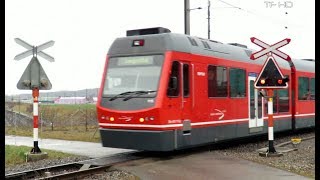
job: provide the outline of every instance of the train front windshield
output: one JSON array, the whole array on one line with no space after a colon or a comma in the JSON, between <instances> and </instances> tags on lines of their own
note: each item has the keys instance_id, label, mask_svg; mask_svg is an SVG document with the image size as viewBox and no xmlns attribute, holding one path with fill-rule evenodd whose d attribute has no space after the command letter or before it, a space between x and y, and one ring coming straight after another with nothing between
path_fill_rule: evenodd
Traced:
<instances>
[{"instance_id":1,"label":"train front windshield","mask_svg":"<svg viewBox=\"0 0 320 180\"><path fill-rule=\"evenodd\" d=\"M103 92L103 97L113 97L122 93L131 92L141 91L156 92L158 88L159 81L162 67L164 59L164 55L149 55L145 56L137 56L115 57L111 57L108 62L106 75ZM151 96L148 94L142 94L138 97ZM152 93L153 97L156 93Z\"/></svg>"}]
</instances>

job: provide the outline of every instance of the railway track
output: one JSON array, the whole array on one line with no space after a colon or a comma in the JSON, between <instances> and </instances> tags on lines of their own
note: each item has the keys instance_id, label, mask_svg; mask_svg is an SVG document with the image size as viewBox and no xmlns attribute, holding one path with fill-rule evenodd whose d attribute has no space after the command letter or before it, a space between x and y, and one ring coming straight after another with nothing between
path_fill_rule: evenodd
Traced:
<instances>
[{"instance_id":1,"label":"railway track","mask_svg":"<svg viewBox=\"0 0 320 180\"><path fill-rule=\"evenodd\" d=\"M93 173L104 171L110 167L116 164L125 162L144 158L143 152L131 152L127 153L123 153L101 158L92 159L74 163L71 163L54 166L41 168L28 171L21 172L9 174L5 175L5 179L11 180L20 179L18 180L25 179L23 180L30 179L65 179L80 178L84 176L89 175Z\"/></svg>"}]
</instances>

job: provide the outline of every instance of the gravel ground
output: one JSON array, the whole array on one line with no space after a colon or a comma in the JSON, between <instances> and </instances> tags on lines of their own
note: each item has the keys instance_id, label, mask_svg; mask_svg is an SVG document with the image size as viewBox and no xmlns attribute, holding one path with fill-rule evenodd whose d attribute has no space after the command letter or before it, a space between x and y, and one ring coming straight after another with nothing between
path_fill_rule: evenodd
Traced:
<instances>
[{"instance_id":1,"label":"gravel ground","mask_svg":"<svg viewBox=\"0 0 320 180\"><path fill-rule=\"evenodd\" d=\"M252 143L248 143L228 148L220 149L215 151L222 154L226 156L233 156L239 158L241 158L270 166L285 170L305 176L312 178L315 178L315 138L309 140L303 141L295 147L299 150L286 153L280 157L261 157L256 150L261 148L268 147L268 141L261 141ZM77 157L75 158L70 158L51 160L43 160L35 162L31 162L13 167L6 167L5 172L6 174L23 171L40 168L46 166L51 166L59 164L74 162L85 160L90 158L84 157ZM116 179L129 180L135 180L140 179L133 175L128 172L120 171L114 171L97 174L84 178L87 179L101 179L112 180ZM305 138L310 137L315 135L314 131L312 132L304 133L282 137L275 135L275 146L278 144L289 141L294 137ZM285 147L293 147L291 143Z\"/></svg>"},{"instance_id":2,"label":"gravel ground","mask_svg":"<svg viewBox=\"0 0 320 180\"><path fill-rule=\"evenodd\" d=\"M259 156L259 154L256 150L261 148L268 147L268 141L263 141L256 143L251 143L229 148L222 150L217 151L227 156L232 156L241 158L262 164L274 167L285 170L311 178L315 178L315 140L313 137L312 139L306 140L295 146L299 150L283 153L283 156L277 157L263 157ZM298 137L303 139L304 138L315 136L314 132L305 133L283 137L279 137L275 136L275 140L274 144L276 145L284 142L291 141L291 138L295 138ZM283 147L294 148L292 144L287 144L289 145Z\"/></svg>"}]
</instances>

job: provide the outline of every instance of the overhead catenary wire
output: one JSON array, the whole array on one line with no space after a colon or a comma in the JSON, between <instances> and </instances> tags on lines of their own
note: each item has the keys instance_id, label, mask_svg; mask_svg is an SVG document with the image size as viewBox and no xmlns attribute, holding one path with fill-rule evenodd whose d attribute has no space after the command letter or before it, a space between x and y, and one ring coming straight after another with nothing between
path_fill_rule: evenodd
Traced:
<instances>
[{"instance_id":1,"label":"overhead catenary wire","mask_svg":"<svg viewBox=\"0 0 320 180\"><path fill-rule=\"evenodd\" d=\"M287 29L288 28L288 24L287 20L283 20L279 19L279 17L274 18L276 17L262 15L247 9L239 6L234 5L228 2L221 0L216 0L227 5L231 7L229 8L234 8L245 12L249 14L253 15L260 18L263 18L273 24L276 24L282 26ZM284 12L284 13L287 17L288 13L288 12ZM228 7L223 7L226 8ZM292 25L294 24L289 24Z\"/></svg>"}]
</instances>

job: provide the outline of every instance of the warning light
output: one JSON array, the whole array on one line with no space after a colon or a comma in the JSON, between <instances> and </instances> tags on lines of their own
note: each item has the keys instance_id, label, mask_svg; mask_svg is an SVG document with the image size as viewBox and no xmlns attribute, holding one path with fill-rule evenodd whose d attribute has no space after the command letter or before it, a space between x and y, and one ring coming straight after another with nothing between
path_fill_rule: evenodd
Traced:
<instances>
[{"instance_id":1,"label":"warning light","mask_svg":"<svg viewBox=\"0 0 320 180\"><path fill-rule=\"evenodd\" d=\"M132 46L144 46L144 40L140 40L142 39L138 40L133 40L133 42Z\"/></svg>"},{"instance_id":2,"label":"warning light","mask_svg":"<svg viewBox=\"0 0 320 180\"><path fill-rule=\"evenodd\" d=\"M114 121L114 117L110 117L110 121Z\"/></svg>"},{"instance_id":3,"label":"warning light","mask_svg":"<svg viewBox=\"0 0 320 180\"><path fill-rule=\"evenodd\" d=\"M256 81L254 86L259 89L262 88L279 88L277 89L283 88L287 88L288 86L289 85L285 82L288 82L288 78L284 78L280 69L272 56L270 56L265 63Z\"/></svg>"},{"instance_id":4,"label":"warning light","mask_svg":"<svg viewBox=\"0 0 320 180\"><path fill-rule=\"evenodd\" d=\"M140 118L139 120L140 122L144 122L144 118Z\"/></svg>"}]
</instances>

